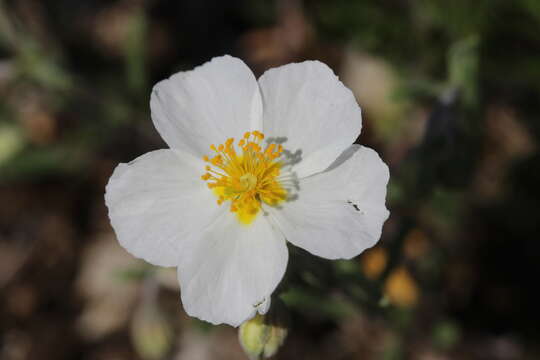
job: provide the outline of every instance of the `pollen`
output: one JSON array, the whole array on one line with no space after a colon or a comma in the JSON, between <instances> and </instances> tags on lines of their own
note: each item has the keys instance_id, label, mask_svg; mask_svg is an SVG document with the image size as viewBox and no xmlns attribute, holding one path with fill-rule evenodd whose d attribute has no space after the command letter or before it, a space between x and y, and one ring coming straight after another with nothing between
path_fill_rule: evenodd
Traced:
<instances>
[{"instance_id":1,"label":"pollen","mask_svg":"<svg viewBox=\"0 0 540 360\"><path fill-rule=\"evenodd\" d=\"M263 147L264 134L258 131L245 132L241 139L237 142L232 138L227 139L225 144L211 145L210 149L214 152L214 156L204 156L203 159L207 164L205 168L206 172L200 177L217 196L217 205L228 204L231 212L236 213L239 222L246 225L252 223L260 211L263 203L274 206L285 200L287 196L287 192L279 182L282 163L280 159L283 152L283 146L271 143Z\"/></svg>"}]
</instances>

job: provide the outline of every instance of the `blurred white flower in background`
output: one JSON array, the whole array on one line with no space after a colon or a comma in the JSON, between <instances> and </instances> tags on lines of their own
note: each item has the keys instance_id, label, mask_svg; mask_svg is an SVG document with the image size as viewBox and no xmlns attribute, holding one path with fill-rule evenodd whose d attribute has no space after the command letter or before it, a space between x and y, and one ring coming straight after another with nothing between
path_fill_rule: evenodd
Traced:
<instances>
[{"instance_id":1,"label":"blurred white flower in background","mask_svg":"<svg viewBox=\"0 0 540 360\"><path fill-rule=\"evenodd\" d=\"M120 243L133 255L159 266L177 266L183 304L187 313L215 324L224 323L237 326L258 313L266 313L270 304L270 296L284 275L288 259L286 240L316 255L330 259L350 259L375 244L380 237L382 226L389 214L385 206L386 188L389 177L388 169L375 151L353 143L361 131L361 112L351 91L344 86L327 66L317 61L290 64L269 70L257 80L242 60L224 55L188 72L181 72L155 85L151 99L152 118L156 128L170 148L147 153L127 164L118 164L107 186L105 198L111 222Z\"/></svg>"}]
</instances>

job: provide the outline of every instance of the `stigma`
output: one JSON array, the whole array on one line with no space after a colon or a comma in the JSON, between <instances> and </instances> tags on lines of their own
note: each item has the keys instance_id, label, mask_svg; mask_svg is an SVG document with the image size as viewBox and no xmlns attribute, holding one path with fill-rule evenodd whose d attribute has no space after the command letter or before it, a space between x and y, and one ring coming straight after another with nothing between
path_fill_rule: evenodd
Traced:
<instances>
[{"instance_id":1,"label":"stigma","mask_svg":"<svg viewBox=\"0 0 540 360\"><path fill-rule=\"evenodd\" d=\"M285 200L287 196L287 192L279 182L279 178L282 165L281 156L283 152L283 147L274 143L268 143L265 147L261 145L265 135L259 131L245 132L243 137L235 143L234 138L230 138L223 144L211 145L210 149L215 153L212 157L204 156L203 159L207 164L205 168L207 172L200 177L216 195L218 205L228 204L231 212L236 213L239 222L246 225L251 224L260 211L263 203L274 206Z\"/></svg>"}]
</instances>

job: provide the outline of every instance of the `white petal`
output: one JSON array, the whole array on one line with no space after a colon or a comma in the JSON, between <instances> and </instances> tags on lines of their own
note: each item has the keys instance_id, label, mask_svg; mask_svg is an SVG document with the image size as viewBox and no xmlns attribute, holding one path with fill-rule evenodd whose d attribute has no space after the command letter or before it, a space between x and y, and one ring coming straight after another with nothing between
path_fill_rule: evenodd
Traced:
<instances>
[{"instance_id":1,"label":"white petal","mask_svg":"<svg viewBox=\"0 0 540 360\"><path fill-rule=\"evenodd\" d=\"M150 102L153 122L159 133L171 148L181 149L197 156L202 156L209 153L209 146L213 144L217 145L222 143L229 137L241 137L246 131L262 129L262 106L260 94L255 77L248 67L239 59L229 56L215 58L191 71L177 73L169 78L158 83L153 89Z\"/></svg>"},{"instance_id":2,"label":"white petal","mask_svg":"<svg viewBox=\"0 0 540 360\"><path fill-rule=\"evenodd\" d=\"M268 70L261 76L259 80L263 101L263 127L266 137L285 138L284 147L293 153L301 150L302 160L295 168L296 175L300 178L325 170L339 155L353 143L360 133L361 127L361 111L351 91L343 85L328 66L318 61L308 61L301 63L295 63Z\"/></svg>"},{"instance_id":3,"label":"white petal","mask_svg":"<svg viewBox=\"0 0 540 360\"><path fill-rule=\"evenodd\" d=\"M215 324L226 323L236 327L254 315L260 306L262 311L266 310L267 301L283 276L286 268L288 254L285 240L281 234L269 224L266 217L261 215L249 226L240 225L233 214L225 213L200 234L196 235L196 241L190 241L191 246L180 259L178 270L183 305L188 314Z\"/></svg>"},{"instance_id":4,"label":"white petal","mask_svg":"<svg viewBox=\"0 0 540 360\"><path fill-rule=\"evenodd\" d=\"M265 298L263 302L258 305L257 308L258 313L263 315L267 313L270 308L271 302L271 296L269 296Z\"/></svg>"},{"instance_id":5,"label":"white petal","mask_svg":"<svg viewBox=\"0 0 540 360\"><path fill-rule=\"evenodd\" d=\"M177 266L180 250L185 244L186 238L194 232L199 232L224 210L216 204L215 197L200 178L204 171L205 163L189 154L173 150L157 150L146 154L127 164L119 164L112 175L106 188L105 199L112 225L121 245L134 255L156 265L167 266Z\"/></svg>"},{"instance_id":6,"label":"white petal","mask_svg":"<svg viewBox=\"0 0 540 360\"><path fill-rule=\"evenodd\" d=\"M352 258L373 245L379 240L383 224L389 214L385 206L386 188L389 178L388 168L374 150L354 144L338 158L327 171L304 179L299 182L298 198L283 204L282 208L273 208L269 209L276 224L284 234L288 241L316 255L329 259Z\"/></svg>"}]
</instances>

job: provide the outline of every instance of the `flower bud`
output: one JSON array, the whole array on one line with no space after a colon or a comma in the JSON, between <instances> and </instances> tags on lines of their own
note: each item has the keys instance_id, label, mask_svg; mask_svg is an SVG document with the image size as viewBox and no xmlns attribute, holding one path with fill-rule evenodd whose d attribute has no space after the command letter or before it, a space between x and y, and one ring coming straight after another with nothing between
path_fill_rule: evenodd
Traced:
<instances>
[{"instance_id":1,"label":"flower bud","mask_svg":"<svg viewBox=\"0 0 540 360\"><path fill-rule=\"evenodd\" d=\"M287 337L287 329L283 324L279 324L275 321L270 321L268 316L257 314L255 317L245 322L240 326L239 333L239 340L241 345L245 352L251 360L264 358L268 358L275 355Z\"/></svg>"},{"instance_id":2,"label":"flower bud","mask_svg":"<svg viewBox=\"0 0 540 360\"><path fill-rule=\"evenodd\" d=\"M161 359L171 350L173 343L173 331L170 324L153 299L150 301L145 301L139 305L135 312L131 329L131 336L134 347L139 356L143 359L148 360L154 360Z\"/></svg>"}]
</instances>

